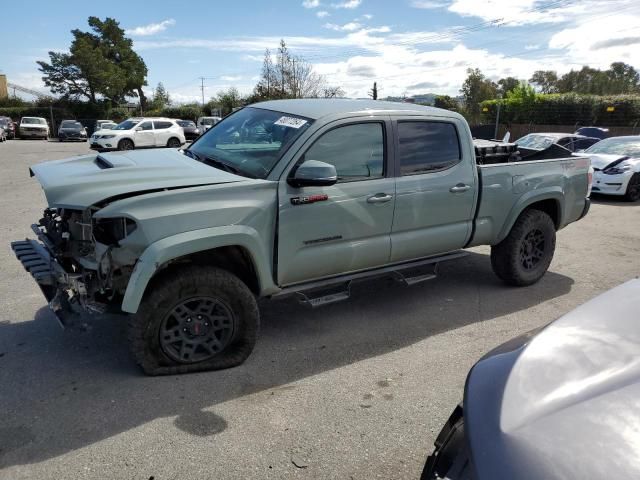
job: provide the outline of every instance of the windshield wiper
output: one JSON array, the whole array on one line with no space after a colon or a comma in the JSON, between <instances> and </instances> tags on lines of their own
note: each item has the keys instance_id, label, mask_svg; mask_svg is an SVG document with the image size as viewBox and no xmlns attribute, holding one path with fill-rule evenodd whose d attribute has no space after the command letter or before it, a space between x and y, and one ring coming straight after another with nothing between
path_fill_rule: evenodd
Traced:
<instances>
[{"instance_id":1,"label":"windshield wiper","mask_svg":"<svg viewBox=\"0 0 640 480\"><path fill-rule=\"evenodd\" d=\"M182 151L185 155L189 156L194 159L198 161L202 161L200 157L194 152L189 149L186 149Z\"/></svg>"}]
</instances>

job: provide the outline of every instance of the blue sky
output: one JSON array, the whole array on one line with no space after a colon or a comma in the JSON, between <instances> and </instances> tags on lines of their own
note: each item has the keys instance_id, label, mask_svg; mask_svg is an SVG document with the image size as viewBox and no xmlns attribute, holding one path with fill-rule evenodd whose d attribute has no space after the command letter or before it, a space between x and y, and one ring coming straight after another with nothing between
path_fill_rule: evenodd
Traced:
<instances>
[{"instance_id":1,"label":"blue sky","mask_svg":"<svg viewBox=\"0 0 640 480\"><path fill-rule=\"evenodd\" d=\"M100 2L74 1L57 2L32 0L27 3L10 2L4 9L1 33L0 72L7 74L10 82L45 91L35 61L47 58L47 50L67 50L71 40L70 31L75 28L87 29L87 16L115 17L134 40L134 47L148 65L150 88L162 81L176 101L182 102L200 99L200 77L205 77L207 99L223 88L235 86L244 93L251 91L259 73L265 47L275 49L280 38L284 38L292 52L309 60L317 72L326 76L329 84L340 85L350 97L364 97L374 81L378 82L381 96L432 92L457 95L467 68L476 66L493 79L509 75L527 79L536 69L553 69L562 73L585 64L605 69L612 61L624 61L640 68L640 2L632 0L286 0L183 2L157 0L153 2L118 1Z\"/></svg>"}]
</instances>

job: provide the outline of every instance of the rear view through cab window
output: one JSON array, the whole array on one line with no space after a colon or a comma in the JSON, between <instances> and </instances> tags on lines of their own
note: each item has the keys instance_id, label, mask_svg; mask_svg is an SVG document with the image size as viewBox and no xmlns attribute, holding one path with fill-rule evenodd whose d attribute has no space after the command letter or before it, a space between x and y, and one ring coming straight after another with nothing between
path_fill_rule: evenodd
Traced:
<instances>
[{"instance_id":1,"label":"rear view through cab window","mask_svg":"<svg viewBox=\"0 0 640 480\"><path fill-rule=\"evenodd\" d=\"M411 121L398 123L399 154L401 175L410 175L434 172L448 168L458 163L461 158L459 142L456 128L453 124L444 122Z\"/></svg>"}]
</instances>

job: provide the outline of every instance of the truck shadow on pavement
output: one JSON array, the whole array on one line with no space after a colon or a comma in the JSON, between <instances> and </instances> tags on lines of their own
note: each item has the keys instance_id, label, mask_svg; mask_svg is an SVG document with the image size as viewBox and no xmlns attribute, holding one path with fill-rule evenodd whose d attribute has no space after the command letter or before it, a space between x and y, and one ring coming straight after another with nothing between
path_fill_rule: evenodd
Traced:
<instances>
[{"instance_id":1,"label":"truck shadow on pavement","mask_svg":"<svg viewBox=\"0 0 640 480\"><path fill-rule=\"evenodd\" d=\"M162 377L145 377L129 357L126 344L126 320L122 317L105 317L94 319L91 330L63 332L45 307L37 312L34 321L0 324L0 468L38 462L76 450L161 418L172 417L177 428L196 436L212 436L233 425L233 418L224 419L206 409L227 401L258 392L291 388L287 384L304 378L403 348L439 333L518 312L568 293L574 283L571 278L550 272L537 284L527 288L507 288L493 276L487 254L470 253L468 257L442 265L438 280L406 288L387 279L363 282L355 286L350 301L311 310L291 300L262 302L262 332L254 352L244 365L224 371ZM541 317L540 324L554 319Z\"/></svg>"}]
</instances>

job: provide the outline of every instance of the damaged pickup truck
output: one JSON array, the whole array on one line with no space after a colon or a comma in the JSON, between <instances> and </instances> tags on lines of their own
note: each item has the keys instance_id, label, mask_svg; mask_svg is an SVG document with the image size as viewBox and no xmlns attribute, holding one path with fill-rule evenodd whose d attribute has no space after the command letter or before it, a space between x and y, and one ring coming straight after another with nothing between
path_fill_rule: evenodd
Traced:
<instances>
[{"instance_id":1,"label":"damaged pickup truck","mask_svg":"<svg viewBox=\"0 0 640 480\"><path fill-rule=\"evenodd\" d=\"M227 368L243 363L253 349L259 329L258 298L294 295L312 307L348 298L352 281L389 274L409 285L434 278L439 262L464 256L463 248L491 244L491 264L496 274L509 285L524 286L538 281L549 267L554 253L556 231L586 215L589 207L589 159L574 157L526 162L516 155L494 155L486 148L476 149L464 118L454 112L406 104L347 100L285 100L266 102L241 109L223 120L183 151L173 149L95 154L32 165L31 172L42 185L48 205L41 220L32 227L38 239L13 242L12 250L41 287L53 311L63 324L72 324L83 313L110 310L130 314L129 341L135 359L149 375Z\"/></svg>"}]
</instances>

